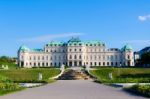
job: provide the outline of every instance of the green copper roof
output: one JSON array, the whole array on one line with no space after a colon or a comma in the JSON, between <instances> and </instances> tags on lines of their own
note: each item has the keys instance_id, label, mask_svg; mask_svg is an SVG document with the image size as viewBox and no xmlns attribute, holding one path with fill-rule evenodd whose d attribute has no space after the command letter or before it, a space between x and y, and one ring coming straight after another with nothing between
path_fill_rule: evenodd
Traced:
<instances>
[{"instance_id":1,"label":"green copper roof","mask_svg":"<svg viewBox=\"0 0 150 99\"><path fill-rule=\"evenodd\" d=\"M128 44L126 44L122 49L122 51L129 51L133 50L132 46Z\"/></svg>"},{"instance_id":2,"label":"green copper roof","mask_svg":"<svg viewBox=\"0 0 150 99\"><path fill-rule=\"evenodd\" d=\"M48 43L47 46L62 46L66 43L63 42L60 42L52 41Z\"/></svg>"},{"instance_id":3,"label":"green copper roof","mask_svg":"<svg viewBox=\"0 0 150 99\"><path fill-rule=\"evenodd\" d=\"M20 51L24 51L22 52L26 51L30 51L30 49L24 45L20 47L19 50Z\"/></svg>"},{"instance_id":4,"label":"green copper roof","mask_svg":"<svg viewBox=\"0 0 150 99\"><path fill-rule=\"evenodd\" d=\"M99 41L89 41L84 43L87 45L94 46L98 45L102 46L106 46L105 45L103 42Z\"/></svg>"},{"instance_id":5,"label":"green copper roof","mask_svg":"<svg viewBox=\"0 0 150 99\"><path fill-rule=\"evenodd\" d=\"M33 49L30 51L35 52L43 52L43 49Z\"/></svg>"},{"instance_id":6,"label":"green copper roof","mask_svg":"<svg viewBox=\"0 0 150 99\"><path fill-rule=\"evenodd\" d=\"M76 38L72 37L69 41L68 39L68 42L64 43L66 42L60 42L52 41L45 45L48 46L67 46L65 45L70 46L83 46L81 45L88 46L105 46L105 44L103 42L99 41L90 41L82 42L77 36Z\"/></svg>"},{"instance_id":7,"label":"green copper roof","mask_svg":"<svg viewBox=\"0 0 150 99\"><path fill-rule=\"evenodd\" d=\"M73 42L76 43L81 42L81 41L78 37L76 38L72 37L68 42L69 43Z\"/></svg>"},{"instance_id":8,"label":"green copper roof","mask_svg":"<svg viewBox=\"0 0 150 99\"><path fill-rule=\"evenodd\" d=\"M42 52L44 50L40 49L30 49L26 46L24 45L20 47L19 50L19 51L24 52Z\"/></svg>"}]
</instances>

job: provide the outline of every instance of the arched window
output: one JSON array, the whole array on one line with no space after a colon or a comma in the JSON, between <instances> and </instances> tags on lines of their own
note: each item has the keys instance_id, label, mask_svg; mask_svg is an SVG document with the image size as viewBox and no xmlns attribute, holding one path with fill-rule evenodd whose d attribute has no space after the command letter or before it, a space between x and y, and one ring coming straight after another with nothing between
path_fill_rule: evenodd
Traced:
<instances>
[{"instance_id":1,"label":"arched window","mask_svg":"<svg viewBox=\"0 0 150 99\"><path fill-rule=\"evenodd\" d=\"M75 53L77 50L78 49L74 49Z\"/></svg>"},{"instance_id":2,"label":"arched window","mask_svg":"<svg viewBox=\"0 0 150 99\"><path fill-rule=\"evenodd\" d=\"M48 66L48 63L46 63L46 66Z\"/></svg>"},{"instance_id":3,"label":"arched window","mask_svg":"<svg viewBox=\"0 0 150 99\"><path fill-rule=\"evenodd\" d=\"M46 60L48 60L48 56L47 55Z\"/></svg>"},{"instance_id":4,"label":"arched window","mask_svg":"<svg viewBox=\"0 0 150 99\"><path fill-rule=\"evenodd\" d=\"M82 59L82 56L80 54L79 59Z\"/></svg>"},{"instance_id":5,"label":"arched window","mask_svg":"<svg viewBox=\"0 0 150 99\"><path fill-rule=\"evenodd\" d=\"M70 54L69 59L72 59L72 55L71 56Z\"/></svg>"},{"instance_id":6,"label":"arched window","mask_svg":"<svg viewBox=\"0 0 150 99\"><path fill-rule=\"evenodd\" d=\"M55 57L54 55L55 61L57 59L56 55Z\"/></svg>"},{"instance_id":7,"label":"arched window","mask_svg":"<svg viewBox=\"0 0 150 99\"><path fill-rule=\"evenodd\" d=\"M77 56L75 54L74 59L77 59Z\"/></svg>"},{"instance_id":8,"label":"arched window","mask_svg":"<svg viewBox=\"0 0 150 99\"><path fill-rule=\"evenodd\" d=\"M42 66L45 66L44 62L43 61Z\"/></svg>"},{"instance_id":9,"label":"arched window","mask_svg":"<svg viewBox=\"0 0 150 99\"><path fill-rule=\"evenodd\" d=\"M38 66L40 66L40 63L38 63Z\"/></svg>"},{"instance_id":10,"label":"arched window","mask_svg":"<svg viewBox=\"0 0 150 99\"><path fill-rule=\"evenodd\" d=\"M130 59L130 56L128 54L127 58Z\"/></svg>"},{"instance_id":11,"label":"arched window","mask_svg":"<svg viewBox=\"0 0 150 99\"><path fill-rule=\"evenodd\" d=\"M97 57L95 54L95 59L96 61Z\"/></svg>"},{"instance_id":12,"label":"arched window","mask_svg":"<svg viewBox=\"0 0 150 99\"><path fill-rule=\"evenodd\" d=\"M34 63L34 66L36 66L36 63Z\"/></svg>"},{"instance_id":13,"label":"arched window","mask_svg":"<svg viewBox=\"0 0 150 99\"><path fill-rule=\"evenodd\" d=\"M107 66L109 66L109 62L107 62Z\"/></svg>"}]
</instances>

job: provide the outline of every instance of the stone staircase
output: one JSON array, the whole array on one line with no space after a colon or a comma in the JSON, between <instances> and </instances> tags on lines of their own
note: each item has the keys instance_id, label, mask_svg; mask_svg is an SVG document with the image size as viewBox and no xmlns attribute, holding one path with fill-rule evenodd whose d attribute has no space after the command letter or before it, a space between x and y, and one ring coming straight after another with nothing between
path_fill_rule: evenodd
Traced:
<instances>
[{"instance_id":1,"label":"stone staircase","mask_svg":"<svg viewBox=\"0 0 150 99\"><path fill-rule=\"evenodd\" d=\"M84 71L80 70L75 70L69 69L65 71L62 75L62 76L59 77L58 80L87 80L91 79Z\"/></svg>"}]
</instances>

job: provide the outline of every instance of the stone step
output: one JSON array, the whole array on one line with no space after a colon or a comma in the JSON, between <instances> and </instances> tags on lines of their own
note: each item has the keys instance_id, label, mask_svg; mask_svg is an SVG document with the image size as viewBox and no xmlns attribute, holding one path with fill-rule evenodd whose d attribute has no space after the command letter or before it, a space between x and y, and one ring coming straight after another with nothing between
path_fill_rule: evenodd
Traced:
<instances>
[{"instance_id":1,"label":"stone step","mask_svg":"<svg viewBox=\"0 0 150 99\"><path fill-rule=\"evenodd\" d=\"M62 76L57 79L60 80L81 80L79 79L85 80L90 79L90 77L86 75L83 71L71 70L67 70L69 71L64 72L64 74L62 74Z\"/></svg>"}]
</instances>

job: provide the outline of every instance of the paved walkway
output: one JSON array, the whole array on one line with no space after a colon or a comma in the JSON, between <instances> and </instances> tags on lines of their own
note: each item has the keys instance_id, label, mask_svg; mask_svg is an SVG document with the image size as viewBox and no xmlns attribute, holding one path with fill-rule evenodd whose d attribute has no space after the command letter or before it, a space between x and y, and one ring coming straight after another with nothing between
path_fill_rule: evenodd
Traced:
<instances>
[{"instance_id":1,"label":"paved walkway","mask_svg":"<svg viewBox=\"0 0 150 99\"><path fill-rule=\"evenodd\" d=\"M35 88L26 89L26 90L3 96L0 97L0 99L149 99L147 98L139 97L125 92L119 88L115 88L92 82L93 81L85 80L60 80L54 83L39 87Z\"/></svg>"}]
</instances>

